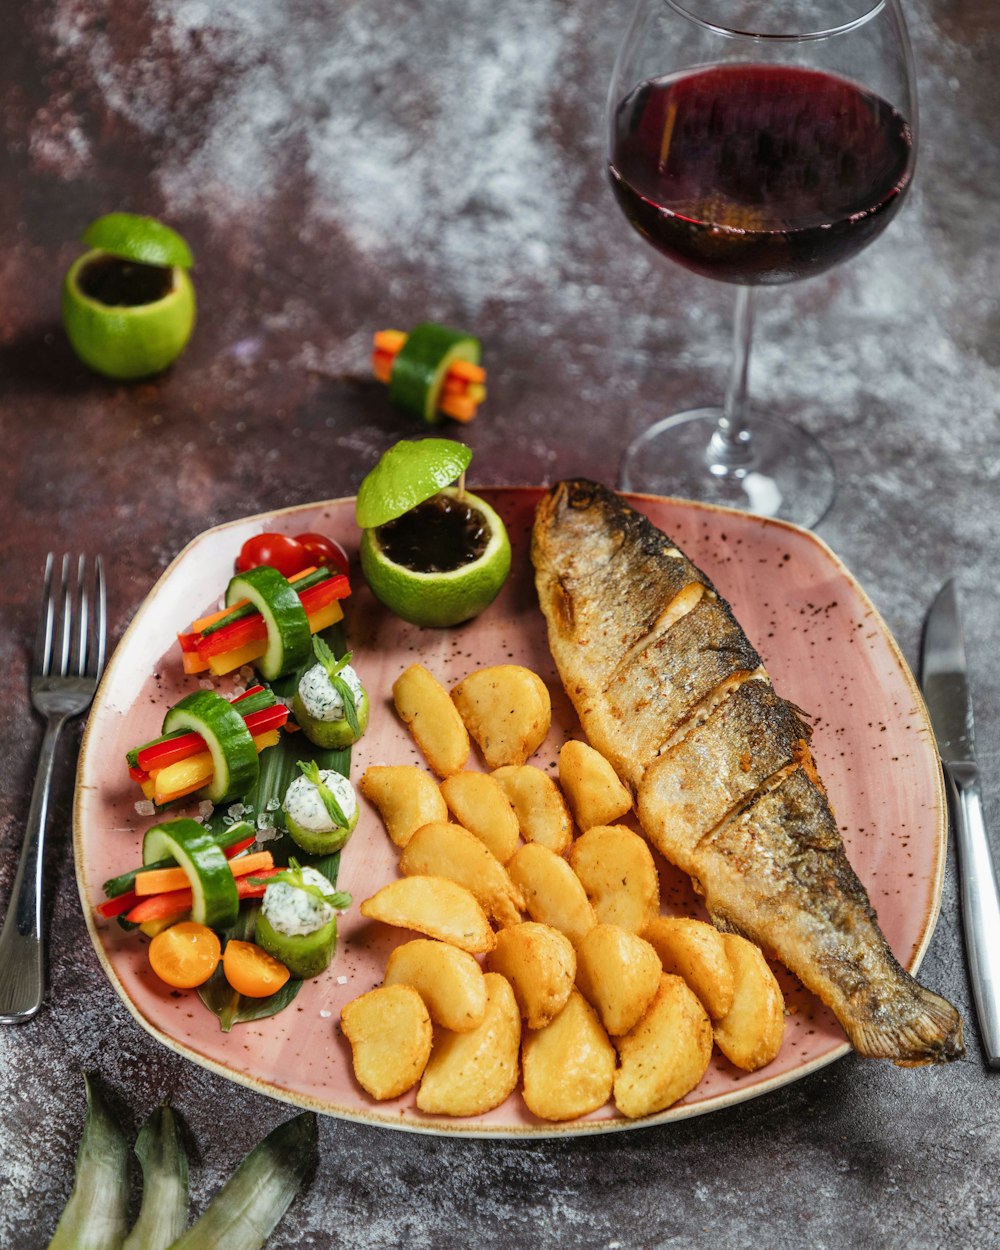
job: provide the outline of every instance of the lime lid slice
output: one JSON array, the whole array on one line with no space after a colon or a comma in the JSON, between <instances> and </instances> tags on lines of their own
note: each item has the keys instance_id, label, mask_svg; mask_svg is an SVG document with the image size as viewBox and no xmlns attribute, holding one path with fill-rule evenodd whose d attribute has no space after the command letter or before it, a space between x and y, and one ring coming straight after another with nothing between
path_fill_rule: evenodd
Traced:
<instances>
[{"instance_id":1,"label":"lime lid slice","mask_svg":"<svg viewBox=\"0 0 1000 1250\"><path fill-rule=\"evenodd\" d=\"M188 269L194 265L194 258L186 242L177 232L152 217L124 212L113 212L100 217L89 225L81 238L89 248L102 250L123 259L155 266Z\"/></svg>"},{"instance_id":2,"label":"lime lid slice","mask_svg":"<svg viewBox=\"0 0 1000 1250\"><path fill-rule=\"evenodd\" d=\"M356 502L356 522L363 529L376 528L402 515L455 481L464 473L472 457L472 450L464 444L449 439L427 438L413 441L404 440L390 447L360 484Z\"/></svg>"}]
</instances>

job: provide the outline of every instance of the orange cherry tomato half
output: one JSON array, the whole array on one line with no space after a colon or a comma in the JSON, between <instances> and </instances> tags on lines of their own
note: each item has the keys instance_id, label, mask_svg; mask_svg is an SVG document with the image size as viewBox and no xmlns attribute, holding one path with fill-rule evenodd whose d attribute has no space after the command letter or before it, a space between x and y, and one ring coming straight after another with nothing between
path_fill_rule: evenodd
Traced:
<instances>
[{"instance_id":1,"label":"orange cherry tomato half","mask_svg":"<svg viewBox=\"0 0 1000 1250\"><path fill-rule=\"evenodd\" d=\"M231 939L226 945L223 961L224 975L234 990L248 997L261 998L277 992L288 981L290 974L288 968L255 944Z\"/></svg>"},{"instance_id":2,"label":"orange cherry tomato half","mask_svg":"<svg viewBox=\"0 0 1000 1250\"><path fill-rule=\"evenodd\" d=\"M201 985L213 974L220 960L221 946L218 936L207 926L189 921L175 924L157 934L150 943L148 954L150 964L155 974L167 984L175 988L186 989Z\"/></svg>"},{"instance_id":3,"label":"orange cherry tomato half","mask_svg":"<svg viewBox=\"0 0 1000 1250\"><path fill-rule=\"evenodd\" d=\"M320 533L306 532L295 536L295 541L299 543L309 555L309 564L324 565L332 571L347 574L349 570L349 561L346 553L339 543Z\"/></svg>"},{"instance_id":4,"label":"orange cherry tomato half","mask_svg":"<svg viewBox=\"0 0 1000 1250\"><path fill-rule=\"evenodd\" d=\"M287 578L308 567L312 561L306 548L295 539L280 533L267 532L252 537L243 544L235 565L237 573L262 565L268 565L276 569Z\"/></svg>"}]
</instances>

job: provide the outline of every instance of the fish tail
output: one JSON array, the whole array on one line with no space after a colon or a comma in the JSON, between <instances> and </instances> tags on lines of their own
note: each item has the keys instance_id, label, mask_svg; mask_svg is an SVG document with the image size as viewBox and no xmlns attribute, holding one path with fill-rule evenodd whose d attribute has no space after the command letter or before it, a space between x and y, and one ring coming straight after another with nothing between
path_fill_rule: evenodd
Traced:
<instances>
[{"instance_id":1,"label":"fish tail","mask_svg":"<svg viewBox=\"0 0 1000 1250\"><path fill-rule=\"evenodd\" d=\"M851 1042L857 1052L865 1057L890 1058L899 1066L911 1067L950 1062L964 1057L961 1017L953 1005L937 994L921 985L905 973L908 992L905 1010L900 1010L901 1004L892 1004L885 1010L868 1017L844 1022Z\"/></svg>"}]
</instances>

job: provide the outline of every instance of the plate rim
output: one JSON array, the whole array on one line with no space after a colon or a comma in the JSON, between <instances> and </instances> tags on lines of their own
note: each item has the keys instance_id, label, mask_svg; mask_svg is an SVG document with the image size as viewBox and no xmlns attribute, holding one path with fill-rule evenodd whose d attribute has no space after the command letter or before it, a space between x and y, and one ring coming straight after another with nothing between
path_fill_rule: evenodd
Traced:
<instances>
[{"instance_id":1,"label":"plate rim","mask_svg":"<svg viewBox=\"0 0 1000 1250\"><path fill-rule=\"evenodd\" d=\"M363 1108L337 1106L226 1065L163 1033L134 1003L105 950L87 896L83 870L83 789L81 781L90 746L93 714L132 633L140 628L146 613L164 582L192 548L216 533L255 521L352 503L357 496L350 495L295 504L241 516L208 527L193 536L172 559L143 598L114 648L93 700L81 738L74 784L72 835L77 890L88 933L105 975L133 1018L153 1038L173 1052L230 1081L293 1106L372 1127L435 1136L488 1139L537 1140L631 1131L656 1127L731 1108L805 1078L854 1051L847 1039L826 1053L785 1072L694 1104L681 1103L636 1121L622 1118L512 1125L409 1121ZM786 530L813 543L850 586L871 615L913 697L915 713L921 718L928 742L935 740L921 689L896 640L874 603L845 563L817 533L782 519L761 517L743 510L683 498L636 492L617 492L627 500L679 506L693 511L731 515L748 522ZM935 749L935 868L919 935L905 969L913 975L919 970L940 916L947 851L947 801L942 768ZM477 493L509 492L542 495L552 484L477 486Z\"/></svg>"}]
</instances>

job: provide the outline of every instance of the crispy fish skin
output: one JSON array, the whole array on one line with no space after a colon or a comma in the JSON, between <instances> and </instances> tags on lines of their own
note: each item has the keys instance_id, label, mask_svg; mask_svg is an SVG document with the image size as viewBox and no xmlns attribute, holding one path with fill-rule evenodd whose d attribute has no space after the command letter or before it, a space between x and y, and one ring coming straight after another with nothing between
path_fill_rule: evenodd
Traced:
<instances>
[{"instance_id":1,"label":"crispy fish skin","mask_svg":"<svg viewBox=\"0 0 1000 1250\"><path fill-rule=\"evenodd\" d=\"M631 649L646 642L656 631L665 609L676 595L693 586L698 592L708 579L668 539L615 496L609 495L606 505L610 524L595 528L585 510L560 509L559 558L535 560L537 580L544 581L551 644L571 700L573 696L566 675L578 670L588 684L602 688ZM533 542L545 543L547 528L536 523ZM581 483L583 501L589 500L588 483ZM578 484L566 483L568 493Z\"/></svg>"},{"instance_id":2,"label":"crispy fish skin","mask_svg":"<svg viewBox=\"0 0 1000 1250\"><path fill-rule=\"evenodd\" d=\"M779 696L767 680L757 678L744 682L705 719L650 764L642 791L647 803L650 825L670 830L671 859L686 871L693 871L688 860L703 839L735 809L751 799L769 779L807 756L810 730L790 704Z\"/></svg>"},{"instance_id":3,"label":"crispy fish skin","mask_svg":"<svg viewBox=\"0 0 1000 1250\"><path fill-rule=\"evenodd\" d=\"M790 968L833 1010L858 1053L912 1064L950 1060L961 1056L961 1025L954 1006L913 979L899 966L879 928L866 891L850 865L825 794L806 768L798 768L734 819L707 836L694 853L692 871L713 922L722 929L741 933ZM800 959L804 942L811 958Z\"/></svg>"},{"instance_id":4,"label":"crispy fish skin","mask_svg":"<svg viewBox=\"0 0 1000 1250\"><path fill-rule=\"evenodd\" d=\"M587 735L636 793L638 813L646 834L664 855L690 873L716 925L748 936L781 961L832 1009L858 1053L910 1065L947 1061L963 1055L961 1020L953 1005L918 984L895 960L881 932L866 892L851 867L808 749L808 730L793 707L776 695L752 709L761 669L747 670L756 652L721 626L730 610L707 578L652 524L612 492L590 481L559 482L539 504L531 543L538 594L547 621L550 649ZM660 695L644 703L661 662L670 681L685 673L699 691L718 679L714 692L688 705ZM688 619L703 602L720 605L712 627L699 632ZM716 778L696 775L700 767L719 769ZM712 650L721 641L723 661Z\"/></svg>"},{"instance_id":5,"label":"crispy fish skin","mask_svg":"<svg viewBox=\"0 0 1000 1250\"><path fill-rule=\"evenodd\" d=\"M728 605L713 593L705 593L694 607L664 632L655 636L646 648L634 649L595 701L615 724L608 727L605 745L610 760L637 788L647 767L656 758L665 741L710 698L720 685L735 677L745 677L760 667L760 658L733 617Z\"/></svg>"}]
</instances>

